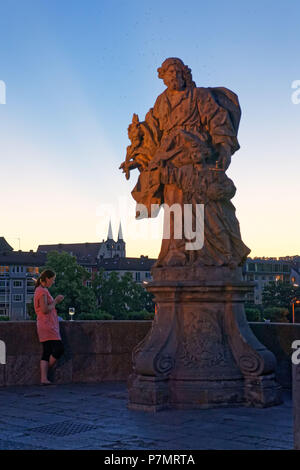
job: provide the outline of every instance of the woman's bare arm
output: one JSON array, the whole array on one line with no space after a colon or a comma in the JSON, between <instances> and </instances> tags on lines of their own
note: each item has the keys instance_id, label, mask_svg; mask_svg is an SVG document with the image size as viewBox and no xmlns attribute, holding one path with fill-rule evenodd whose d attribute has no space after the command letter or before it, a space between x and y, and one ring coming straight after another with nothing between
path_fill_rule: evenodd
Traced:
<instances>
[{"instance_id":1,"label":"woman's bare arm","mask_svg":"<svg viewBox=\"0 0 300 470\"><path fill-rule=\"evenodd\" d=\"M63 301L64 297L63 295L58 295L49 305L47 302L47 295L45 294L39 299L41 309L44 314L50 313L52 309L59 303Z\"/></svg>"},{"instance_id":2,"label":"woman's bare arm","mask_svg":"<svg viewBox=\"0 0 300 470\"><path fill-rule=\"evenodd\" d=\"M54 299L49 305L47 302L47 295L45 294L41 296L40 301L39 299L41 309L44 314L48 314L54 307L55 309L56 304L56 300Z\"/></svg>"}]
</instances>

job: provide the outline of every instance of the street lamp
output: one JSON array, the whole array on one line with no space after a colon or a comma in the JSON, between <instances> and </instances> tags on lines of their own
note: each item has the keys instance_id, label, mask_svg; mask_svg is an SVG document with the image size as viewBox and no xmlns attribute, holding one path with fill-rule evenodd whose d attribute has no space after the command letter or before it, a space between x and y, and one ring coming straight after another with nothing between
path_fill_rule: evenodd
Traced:
<instances>
[{"instance_id":1,"label":"street lamp","mask_svg":"<svg viewBox=\"0 0 300 470\"><path fill-rule=\"evenodd\" d=\"M300 300L297 299L297 298L293 298L295 299L292 299L292 311L293 323L295 323L295 304L300 304Z\"/></svg>"},{"instance_id":2,"label":"street lamp","mask_svg":"<svg viewBox=\"0 0 300 470\"><path fill-rule=\"evenodd\" d=\"M296 297L294 297L291 302L292 304L292 309L293 323L295 323L295 304L300 304L300 300ZM299 286L299 284L295 283L293 283L293 287L298 288Z\"/></svg>"}]
</instances>

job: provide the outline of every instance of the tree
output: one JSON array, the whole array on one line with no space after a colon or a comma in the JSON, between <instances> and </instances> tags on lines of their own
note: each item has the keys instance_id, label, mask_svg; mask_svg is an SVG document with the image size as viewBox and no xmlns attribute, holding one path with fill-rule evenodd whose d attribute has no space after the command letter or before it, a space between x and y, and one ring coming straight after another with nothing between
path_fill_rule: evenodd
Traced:
<instances>
[{"instance_id":1,"label":"tree","mask_svg":"<svg viewBox=\"0 0 300 470\"><path fill-rule=\"evenodd\" d=\"M287 317L290 311L286 308L278 307L267 307L269 308L265 308L263 312L263 316L265 320L269 320L272 322L280 322L287 323L288 321Z\"/></svg>"},{"instance_id":2,"label":"tree","mask_svg":"<svg viewBox=\"0 0 300 470\"><path fill-rule=\"evenodd\" d=\"M84 282L91 277L90 273L83 267L78 264L75 256L72 256L66 252L62 252L52 251L47 254L47 258L46 265L39 270L42 271L45 269L52 269L56 274L55 284L50 289L52 297L55 297L59 294L65 295L62 303L58 304L56 308L58 312L58 314L64 318L68 318L68 307L74 307L77 314L87 312L91 314L97 312L97 299L92 289L88 287L84 286Z\"/></svg>"},{"instance_id":3,"label":"tree","mask_svg":"<svg viewBox=\"0 0 300 470\"><path fill-rule=\"evenodd\" d=\"M117 272L112 272L108 276L102 268L92 279L92 288L84 286L85 281L91 279L91 274L83 267L78 264L76 258L65 252L52 251L47 254L47 260L45 265L39 270L50 269L56 273L56 280L50 291L54 298L59 294L65 295L64 301L56 306L58 314L64 318L69 318L68 313L68 307L74 307L76 312L76 318L81 319L127 319L130 312L137 318L142 319L150 319L154 312L153 296L147 292L143 286L133 281L131 273L125 273L121 278ZM35 318L33 302L27 306L28 312L31 318Z\"/></svg>"},{"instance_id":4,"label":"tree","mask_svg":"<svg viewBox=\"0 0 300 470\"><path fill-rule=\"evenodd\" d=\"M263 291L262 299L264 311L265 311L265 308L272 307L276 307L285 308L291 310L291 304L292 300L296 297L300 299L300 287L294 287L291 283L280 281L275 282L271 282L266 285Z\"/></svg>"},{"instance_id":5,"label":"tree","mask_svg":"<svg viewBox=\"0 0 300 470\"><path fill-rule=\"evenodd\" d=\"M125 273L121 278L117 272L111 272L110 274L106 275L103 269L97 273L92 282L92 287L98 302L99 307L103 310L113 315L115 319L126 319L129 312L139 312L143 310L150 312L154 312L153 296L146 291L144 287L134 281L131 273Z\"/></svg>"},{"instance_id":6,"label":"tree","mask_svg":"<svg viewBox=\"0 0 300 470\"><path fill-rule=\"evenodd\" d=\"M250 307L245 306L245 310L246 316L248 322L260 322L261 320L261 312L259 308L256 308L252 306Z\"/></svg>"},{"instance_id":7,"label":"tree","mask_svg":"<svg viewBox=\"0 0 300 470\"><path fill-rule=\"evenodd\" d=\"M95 320L102 320L100 321L107 320L113 320L114 318L112 315L106 312L102 312L101 310L97 310L97 312L91 314L89 313L82 313L78 315L77 320L90 320L88 321Z\"/></svg>"}]
</instances>

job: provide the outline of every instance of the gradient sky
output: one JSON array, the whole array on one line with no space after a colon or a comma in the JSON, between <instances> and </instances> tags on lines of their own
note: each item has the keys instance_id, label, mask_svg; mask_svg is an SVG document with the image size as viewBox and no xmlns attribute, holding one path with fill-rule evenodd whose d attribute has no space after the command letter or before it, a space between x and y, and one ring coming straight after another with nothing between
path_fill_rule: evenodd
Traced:
<instances>
[{"instance_id":1,"label":"gradient sky","mask_svg":"<svg viewBox=\"0 0 300 470\"><path fill-rule=\"evenodd\" d=\"M128 142L127 129L134 112L142 119L165 87L155 71L164 59L171 56L179 57L191 67L197 86L226 86L238 94L243 112L239 135L240 149L234 156L228 174L237 186L237 193L233 200L240 223L243 240L252 250L251 256L279 256L300 254L300 219L299 214L300 192L300 145L299 140L300 106L292 103L292 82L300 79L299 53L300 31L299 25L300 5L298 0L280 2L256 0L250 2L213 0L165 1L39 0L0 0L0 79L7 83L6 105L0 104L0 151L1 165L0 236L5 236L15 249L25 250L36 249L39 244L96 241L106 238L110 214L115 237L121 217L128 256L158 256L162 219L134 221L134 203L130 194L139 174L136 169L128 182L118 168L125 157Z\"/></svg>"}]
</instances>

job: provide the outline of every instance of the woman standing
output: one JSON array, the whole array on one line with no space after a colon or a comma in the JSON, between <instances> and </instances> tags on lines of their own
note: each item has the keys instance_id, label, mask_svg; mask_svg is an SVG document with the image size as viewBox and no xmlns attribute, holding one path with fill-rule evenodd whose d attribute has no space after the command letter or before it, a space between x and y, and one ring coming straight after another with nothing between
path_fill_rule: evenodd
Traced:
<instances>
[{"instance_id":1,"label":"woman standing","mask_svg":"<svg viewBox=\"0 0 300 470\"><path fill-rule=\"evenodd\" d=\"M48 380L48 369L54 365L64 352L64 347L61 338L59 328L59 322L55 306L63 300L65 296L58 295L54 300L47 289L52 286L55 281L56 273L48 269L42 272L36 282L34 297L34 306L37 317L37 329L39 340L43 346L43 354L40 362L41 380L41 385L48 385L52 383Z\"/></svg>"}]
</instances>

